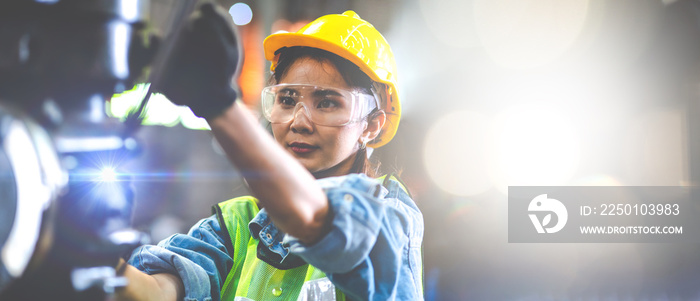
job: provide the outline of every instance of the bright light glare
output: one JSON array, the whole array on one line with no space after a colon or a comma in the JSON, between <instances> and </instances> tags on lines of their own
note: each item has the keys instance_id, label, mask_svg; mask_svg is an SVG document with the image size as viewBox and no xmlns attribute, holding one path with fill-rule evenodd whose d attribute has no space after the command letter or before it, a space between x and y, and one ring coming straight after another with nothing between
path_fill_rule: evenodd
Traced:
<instances>
[{"instance_id":1,"label":"bright light glare","mask_svg":"<svg viewBox=\"0 0 700 301\"><path fill-rule=\"evenodd\" d=\"M239 26L245 25L251 22L253 14L251 8L247 4L243 3L236 3L230 7L229 12L232 17L235 24Z\"/></svg>"},{"instance_id":2,"label":"bright light glare","mask_svg":"<svg viewBox=\"0 0 700 301\"><path fill-rule=\"evenodd\" d=\"M117 177L117 174L114 168L108 167L104 167L100 172L100 174L98 178L100 182L112 182L116 181Z\"/></svg>"},{"instance_id":3,"label":"bright light glare","mask_svg":"<svg viewBox=\"0 0 700 301\"><path fill-rule=\"evenodd\" d=\"M181 123L185 128L199 130L211 130L207 122L204 118L197 117L188 107L180 107L180 112L179 114Z\"/></svg>"},{"instance_id":4,"label":"bright light glare","mask_svg":"<svg viewBox=\"0 0 700 301\"><path fill-rule=\"evenodd\" d=\"M120 11L125 19L128 20L136 20L138 17L139 9L138 5L139 1L120 1Z\"/></svg>"},{"instance_id":5,"label":"bright light glare","mask_svg":"<svg viewBox=\"0 0 700 301\"><path fill-rule=\"evenodd\" d=\"M604 174L592 174L575 180L573 184L577 186L623 186L622 182L618 179L610 175Z\"/></svg>"},{"instance_id":6,"label":"bright light glare","mask_svg":"<svg viewBox=\"0 0 700 301\"><path fill-rule=\"evenodd\" d=\"M494 61L506 67L517 69L533 68L553 61L562 55L576 40L584 27L589 8L589 0L476 0L473 14L478 35L485 49Z\"/></svg>"},{"instance_id":7,"label":"bright light glare","mask_svg":"<svg viewBox=\"0 0 700 301\"><path fill-rule=\"evenodd\" d=\"M127 77L129 72L128 68L127 49L124 45L128 45L129 39L131 38L129 25L118 22L114 22L109 24L113 33L110 47L112 52L112 70L119 78L123 78Z\"/></svg>"},{"instance_id":8,"label":"bright light glare","mask_svg":"<svg viewBox=\"0 0 700 301\"><path fill-rule=\"evenodd\" d=\"M25 125L17 121L11 123L4 125L6 130L4 145L11 164L17 186L17 204L15 218L8 237L2 249L2 260L9 275L16 278L21 276L28 264L35 250L35 246L39 237L43 210L51 203L51 191L44 185L45 179L40 165L41 161L33 150L35 143Z\"/></svg>"},{"instance_id":9,"label":"bright light glare","mask_svg":"<svg viewBox=\"0 0 700 301\"><path fill-rule=\"evenodd\" d=\"M577 133L571 123L570 118L563 113L546 107L518 106L504 112L497 120L494 136L496 140L496 169L492 170L494 178L500 189L505 189L505 186L519 185L523 186L536 185L561 185L570 180L577 168L580 157L580 150Z\"/></svg>"},{"instance_id":10,"label":"bright light glare","mask_svg":"<svg viewBox=\"0 0 700 301\"><path fill-rule=\"evenodd\" d=\"M146 106L147 114L143 121L143 124L148 125L158 125L173 126L177 124L180 118L179 107L171 102L162 94L153 94Z\"/></svg>"},{"instance_id":11,"label":"bright light glare","mask_svg":"<svg viewBox=\"0 0 700 301\"><path fill-rule=\"evenodd\" d=\"M208 130L209 128L205 120L194 115L189 108L175 105L171 102L162 94L155 93L151 97L144 110L145 117L142 122L143 125L161 125L171 127L177 125L180 121L184 127L191 129ZM134 89L118 94L114 95L108 104L107 112L108 116L118 118L124 120L130 111L136 110L148 89L148 84L139 84Z\"/></svg>"},{"instance_id":12,"label":"bright light glare","mask_svg":"<svg viewBox=\"0 0 700 301\"><path fill-rule=\"evenodd\" d=\"M473 5L473 1L453 0L419 0L420 10L425 21L425 25L438 40L446 45L462 49L477 46L479 42L474 26Z\"/></svg>"},{"instance_id":13,"label":"bright light glare","mask_svg":"<svg viewBox=\"0 0 700 301\"><path fill-rule=\"evenodd\" d=\"M489 123L487 117L475 112L465 111L457 111L441 117L429 130L427 134L424 149L424 162L429 175L438 187L454 195L465 196L477 195L486 191L491 187L488 175L488 157L491 152L488 134Z\"/></svg>"},{"instance_id":14,"label":"bright light glare","mask_svg":"<svg viewBox=\"0 0 700 301\"><path fill-rule=\"evenodd\" d=\"M106 109L107 116L123 119L125 119L128 114L130 110L134 110L139 107L140 102L143 98L148 90L149 84L137 84L133 89L117 94L113 95L111 99L107 104Z\"/></svg>"}]
</instances>

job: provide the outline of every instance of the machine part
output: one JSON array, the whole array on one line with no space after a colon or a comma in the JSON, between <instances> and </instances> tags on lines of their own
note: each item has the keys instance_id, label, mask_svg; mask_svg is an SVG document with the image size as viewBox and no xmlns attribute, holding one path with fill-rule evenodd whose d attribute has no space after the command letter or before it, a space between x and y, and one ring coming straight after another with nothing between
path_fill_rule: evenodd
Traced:
<instances>
[{"instance_id":1,"label":"machine part","mask_svg":"<svg viewBox=\"0 0 700 301\"><path fill-rule=\"evenodd\" d=\"M2 210L3 218L0 222L0 291L12 280L19 278L24 274L32 260L42 260L36 256L47 250L37 250L42 247L42 236L50 235L45 228L51 225L52 217L49 213L50 209L67 182L67 174L61 169L57 154L47 133L27 116L21 114L6 106L0 106L0 164L1 170L0 187L3 187Z\"/></svg>"},{"instance_id":2,"label":"machine part","mask_svg":"<svg viewBox=\"0 0 700 301\"><path fill-rule=\"evenodd\" d=\"M145 67L153 58L155 45L150 45L146 30L149 0L61 0L51 1L7 0L0 3L0 44L0 95L7 101L13 101L29 113L44 126L50 125L54 127L71 122L70 117L61 115L72 112L89 112L85 109L96 99L103 102L114 93L123 91L133 86ZM60 110L53 109L47 112L45 102L50 102Z\"/></svg>"},{"instance_id":3,"label":"machine part","mask_svg":"<svg viewBox=\"0 0 700 301\"><path fill-rule=\"evenodd\" d=\"M7 196L0 204L4 216L0 223L0 300L101 300L122 282L118 277L86 277L97 281L78 281L81 291L77 290L70 276L73 271L90 271L94 268L115 266L119 258L145 240L130 227L133 196L130 178L120 173L118 164L132 158L137 149L129 146L132 138L122 136L124 126L118 120L107 118L104 109L105 99L132 86L152 57L154 52L143 35L150 4L147 0L4 0L0 4L0 176L0 187ZM112 177L85 178L85 173L101 168L97 162L115 163Z\"/></svg>"}]
</instances>

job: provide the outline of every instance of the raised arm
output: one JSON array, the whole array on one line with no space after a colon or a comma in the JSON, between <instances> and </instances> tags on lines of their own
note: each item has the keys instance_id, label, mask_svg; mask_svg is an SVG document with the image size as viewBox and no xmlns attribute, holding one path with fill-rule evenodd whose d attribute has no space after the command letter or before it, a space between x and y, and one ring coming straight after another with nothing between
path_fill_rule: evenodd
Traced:
<instances>
[{"instance_id":1,"label":"raised arm","mask_svg":"<svg viewBox=\"0 0 700 301\"><path fill-rule=\"evenodd\" d=\"M254 196L258 198L261 204L266 210L277 227L283 231L298 238L305 243L312 243L318 240L325 232L329 206L325 195L321 188L316 185L314 177L295 159L288 153L260 126L255 118L244 105L236 104L231 107L222 114L208 120L214 135L233 164L243 172Z\"/></svg>"},{"instance_id":2,"label":"raised arm","mask_svg":"<svg viewBox=\"0 0 700 301\"><path fill-rule=\"evenodd\" d=\"M313 176L297 161L277 144L243 105L234 104L237 94L230 84L234 79L242 56L238 38L230 18L224 11L212 4L203 4L200 10L200 14L187 25L166 64L161 82L155 87L175 103L189 106L195 114L208 120L215 136L234 165L243 172L254 196L259 199L261 207L265 207L274 223L283 231L309 243L316 241L323 233L329 205L322 190L314 182Z\"/></svg>"}]
</instances>

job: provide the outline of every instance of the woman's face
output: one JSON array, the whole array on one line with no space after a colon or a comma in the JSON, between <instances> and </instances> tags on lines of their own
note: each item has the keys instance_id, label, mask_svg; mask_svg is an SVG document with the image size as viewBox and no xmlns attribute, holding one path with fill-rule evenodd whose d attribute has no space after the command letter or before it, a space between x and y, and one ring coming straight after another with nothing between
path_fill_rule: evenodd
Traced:
<instances>
[{"instance_id":1,"label":"woman's face","mask_svg":"<svg viewBox=\"0 0 700 301\"><path fill-rule=\"evenodd\" d=\"M355 158L354 154L359 150L360 139L365 136L366 121L351 123L344 126L325 126L314 124L305 113L303 109L299 109L292 120L286 123L272 123L272 129L275 139L289 152L301 162L303 166L318 177L337 176L349 173ZM320 62L313 59L302 57L294 62L280 80L279 84L302 84L335 88L352 91L334 65L328 62Z\"/></svg>"}]
</instances>

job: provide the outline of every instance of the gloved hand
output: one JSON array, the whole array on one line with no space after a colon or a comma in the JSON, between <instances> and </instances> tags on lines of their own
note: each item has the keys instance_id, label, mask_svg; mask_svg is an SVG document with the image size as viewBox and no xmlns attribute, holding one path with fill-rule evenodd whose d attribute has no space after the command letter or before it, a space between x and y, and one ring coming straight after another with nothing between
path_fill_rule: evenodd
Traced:
<instances>
[{"instance_id":1,"label":"gloved hand","mask_svg":"<svg viewBox=\"0 0 700 301\"><path fill-rule=\"evenodd\" d=\"M235 84L241 62L242 52L239 40L230 16L224 11L212 3L205 3L199 7L199 11L184 25L180 37L174 46L170 55L164 63L164 68L160 79L154 87L155 91L163 93L175 104L189 106L196 115L205 118L211 118L217 116L234 103L237 95Z\"/></svg>"}]
</instances>

